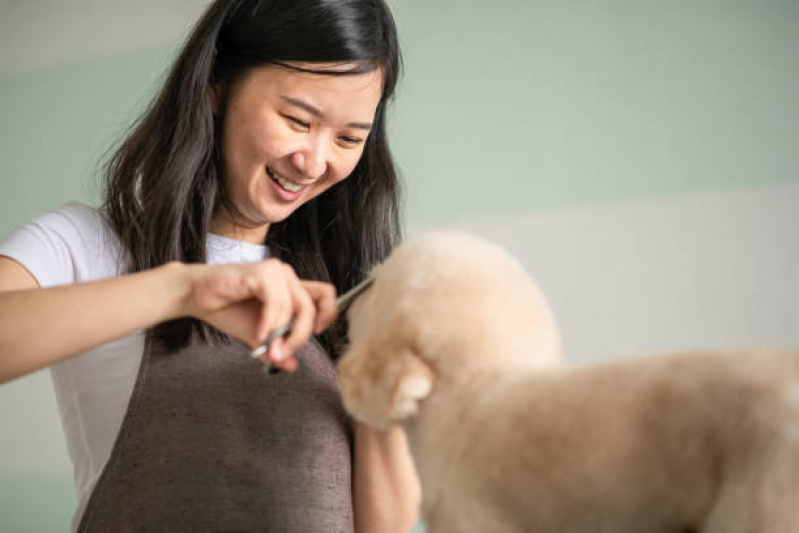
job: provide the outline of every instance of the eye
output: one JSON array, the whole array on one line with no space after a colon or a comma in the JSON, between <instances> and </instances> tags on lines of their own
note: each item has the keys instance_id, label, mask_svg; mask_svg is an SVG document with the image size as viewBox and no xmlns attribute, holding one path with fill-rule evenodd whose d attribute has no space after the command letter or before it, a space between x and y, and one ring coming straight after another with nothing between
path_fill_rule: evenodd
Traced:
<instances>
[{"instance_id":1,"label":"eye","mask_svg":"<svg viewBox=\"0 0 799 533\"><path fill-rule=\"evenodd\" d=\"M308 129L310 126L310 124L290 115L283 115L286 119L296 125L303 129Z\"/></svg>"},{"instance_id":2,"label":"eye","mask_svg":"<svg viewBox=\"0 0 799 533\"><path fill-rule=\"evenodd\" d=\"M346 136L342 136L338 138L345 144L351 146L356 146L362 143L363 141L362 139L354 137Z\"/></svg>"}]
</instances>

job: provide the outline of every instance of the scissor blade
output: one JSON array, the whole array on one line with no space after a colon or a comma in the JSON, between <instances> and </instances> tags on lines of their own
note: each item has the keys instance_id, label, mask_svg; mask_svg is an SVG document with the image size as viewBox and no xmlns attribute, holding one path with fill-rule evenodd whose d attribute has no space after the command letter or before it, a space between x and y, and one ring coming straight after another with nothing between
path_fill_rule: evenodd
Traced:
<instances>
[{"instance_id":1,"label":"scissor blade","mask_svg":"<svg viewBox=\"0 0 799 533\"><path fill-rule=\"evenodd\" d=\"M337 298L336 302L337 308L339 313L343 313L356 298L374 282L374 277L368 277L348 291ZM293 325L293 319L287 324L277 329L270 333L263 345L255 349L251 352L251 356L256 359L268 351L271 344L276 338L285 336L290 332ZM271 370L271 363L267 364Z\"/></svg>"},{"instance_id":2,"label":"scissor blade","mask_svg":"<svg viewBox=\"0 0 799 533\"><path fill-rule=\"evenodd\" d=\"M374 281L374 277L368 277L338 298L336 302L339 314L340 313L344 312L357 297L368 288L369 288Z\"/></svg>"}]
</instances>

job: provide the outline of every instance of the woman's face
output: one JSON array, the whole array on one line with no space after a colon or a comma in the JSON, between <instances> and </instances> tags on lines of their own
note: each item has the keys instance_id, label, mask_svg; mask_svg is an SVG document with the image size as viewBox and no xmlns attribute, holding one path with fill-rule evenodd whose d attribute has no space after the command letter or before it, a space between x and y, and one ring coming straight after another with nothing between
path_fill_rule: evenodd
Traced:
<instances>
[{"instance_id":1,"label":"woman's face","mask_svg":"<svg viewBox=\"0 0 799 533\"><path fill-rule=\"evenodd\" d=\"M350 174L361 157L366 139L370 131L382 91L382 76L379 70L370 73L338 76L307 73L279 66L268 66L252 70L231 88L223 125L222 148L223 172L229 197L238 211L234 220L229 213L219 212L212 225L213 232L244 241L263 243L269 224L285 219L296 209ZM326 67L332 70L343 65L308 65L315 70Z\"/></svg>"}]
</instances>

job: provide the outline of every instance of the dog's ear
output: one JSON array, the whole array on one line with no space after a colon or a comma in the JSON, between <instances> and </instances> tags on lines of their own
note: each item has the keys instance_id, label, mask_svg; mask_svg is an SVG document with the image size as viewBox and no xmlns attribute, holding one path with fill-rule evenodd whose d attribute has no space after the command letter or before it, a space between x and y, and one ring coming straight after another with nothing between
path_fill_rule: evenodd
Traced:
<instances>
[{"instance_id":1,"label":"dog's ear","mask_svg":"<svg viewBox=\"0 0 799 533\"><path fill-rule=\"evenodd\" d=\"M396 354L398 359L391 365L393 369L393 395L390 401L389 408L390 417L393 421L398 422L418 413L419 401L427 397L432 390L435 378L433 370L411 349L405 348Z\"/></svg>"},{"instance_id":2,"label":"dog's ear","mask_svg":"<svg viewBox=\"0 0 799 533\"><path fill-rule=\"evenodd\" d=\"M338 363L338 379L345 409L355 418L374 427L387 428L416 414L419 409L419 402L430 394L434 386L435 376L433 369L409 345L402 342L390 342L378 335L352 344Z\"/></svg>"}]
</instances>

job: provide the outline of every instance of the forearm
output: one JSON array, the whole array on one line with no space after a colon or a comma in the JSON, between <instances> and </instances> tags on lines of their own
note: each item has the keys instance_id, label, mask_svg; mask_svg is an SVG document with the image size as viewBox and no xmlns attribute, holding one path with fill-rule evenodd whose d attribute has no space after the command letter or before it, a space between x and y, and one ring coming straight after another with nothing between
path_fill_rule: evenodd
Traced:
<instances>
[{"instance_id":1,"label":"forearm","mask_svg":"<svg viewBox=\"0 0 799 533\"><path fill-rule=\"evenodd\" d=\"M136 331L185 314L190 286L187 273L190 267L179 263L172 263L149 271L99 281L41 289L0 292L0 383L16 378Z\"/></svg>"},{"instance_id":2,"label":"forearm","mask_svg":"<svg viewBox=\"0 0 799 533\"><path fill-rule=\"evenodd\" d=\"M355 438L355 457L353 487L356 533L368 533L378 531L388 533L409 533L419 517L420 489L403 431L399 427L383 432L356 423Z\"/></svg>"}]
</instances>

